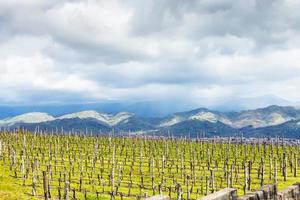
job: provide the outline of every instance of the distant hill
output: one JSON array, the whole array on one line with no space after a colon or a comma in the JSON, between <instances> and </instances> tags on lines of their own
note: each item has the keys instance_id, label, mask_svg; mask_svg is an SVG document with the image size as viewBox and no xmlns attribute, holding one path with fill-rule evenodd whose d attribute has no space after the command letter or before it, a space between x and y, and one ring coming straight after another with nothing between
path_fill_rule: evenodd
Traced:
<instances>
[{"instance_id":1,"label":"distant hill","mask_svg":"<svg viewBox=\"0 0 300 200\"><path fill-rule=\"evenodd\" d=\"M58 130L83 132L86 131L94 133L106 133L114 131L116 133L163 134L171 134L175 136L187 136L196 137L197 135L216 136L230 136L242 133L244 136L255 137L271 136L269 137L282 136L292 138L300 138L300 109L296 107L286 106L274 106L267 107L253 110L248 110L237 112L222 112L210 110L205 108L201 108L185 112L175 113L166 117L141 117L135 114L127 112L120 112L115 114L98 112L93 110L89 110L67 114L59 116L53 116L47 113L36 112L23 114L0 120L0 127L5 128L14 128L23 127L30 130L35 130L37 126L41 130L54 131Z\"/></svg>"}]
</instances>

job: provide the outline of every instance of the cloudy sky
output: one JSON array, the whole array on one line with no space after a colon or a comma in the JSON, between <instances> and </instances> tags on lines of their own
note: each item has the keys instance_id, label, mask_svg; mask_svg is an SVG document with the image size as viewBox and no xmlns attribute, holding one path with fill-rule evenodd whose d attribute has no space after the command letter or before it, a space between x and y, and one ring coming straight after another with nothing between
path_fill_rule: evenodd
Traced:
<instances>
[{"instance_id":1,"label":"cloudy sky","mask_svg":"<svg viewBox=\"0 0 300 200\"><path fill-rule=\"evenodd\" d=\"M230 99L250 99L264 97L280 98L292 102L300 102L300 0L138 0L0 0L0 104L80 102L125 101L184 101L193 104L206 105Z\"/></svg>"}]
</instances>

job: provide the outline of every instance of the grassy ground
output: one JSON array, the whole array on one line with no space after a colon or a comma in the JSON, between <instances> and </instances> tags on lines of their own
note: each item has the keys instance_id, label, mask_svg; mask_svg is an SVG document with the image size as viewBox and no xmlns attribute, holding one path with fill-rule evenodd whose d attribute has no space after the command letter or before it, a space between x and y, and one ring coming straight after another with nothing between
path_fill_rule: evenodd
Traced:
<instances>
[{"instance_id":1,"label":"grassy ground","mask_svg":"<svg viewBox=\"0 0 300 200\"><path fill-rule=\"evenodd\" d=\"M23 187L19 182L18 180L12 177L11 173L8 168L8 167L1 165L0 166L0 200L21 200L34 199L38 199L33 197L30 194L30 192L27 187Z\"/></svg>"},{"instance_id":2,"label":"grassy ground","mask_svg":"<svg viewBox=\"0 0 300 200\"><path fill-rule=\"evenodd\" d=\"M27 183L24 187L20 180L21 179L16 179L14 178L12 173L7 166L4 166L0 164L0 200L35 200L44 199L41 195L37 195L36 197L32 196L31 192L33 192L29 189L32 187L28 184ZM100 196L99 199L104 200L109 200L109 196ZM95 196L88 196L88 200L95 200L98 198ZM83 199L83 195L79 195L77 199ZM56 198L51 198L54 199L58 199Z\"/></svg>"},{"instance_id":3,"label":"grassy ground","mask_svg":"<svg viewBox=\"0 0 300 200\"><path fill-rule=\"evenodd\" d=\"M180 140L157 140L138 138L119 138L54 135L34 135L30 133L21 134L0 133L0 142L3 141L0 145L0 199L35 199L42 198L43 192L43 179L42 172L47 170L47 180L51 176L51 196L57 198L59 187L63 197L65 180L71 183L69 197L73 196L75 190L77 199L84 199L85 192L88 200L97 199L106 200L110 199L109 193L112 189L111 184L111 175L113 169L115 190L119 184L118 192L128 195L129 191L128 187L131 181L132 187L130 197L124 197L123 200L135 200L137 196L152 195L152 176L154 179L155 193L159 194L159 184L161 187L162 193L168 195L170 186L172 198L176 198L177 192L174 187L179 184L186 200L188 188L191 192L190 197L196 199L204 195L206 191L206 179L210 179L211 170L214 170L215 191L228 187L228 177L232 177L232 187L238 189L238 194L243 195L244 173L244 165L248 169L248 161L252 161L251 175L251 191L260 188L260 179L258 174L262 165L264 169L264 184L270 184L274 182L274 171L276 162L278 188L282 189L298 181L300 172L298 156L300 152L299 147L289 146L256 144L252 145L203 142ZM287 155L287 181L284 183L282 174L283 154ZM36 193L40 196L32 198L32 181L35 176L36 183ZM23 185L23 172L28 170L28 176L25 180L25 185ZM298 169L298 177L293 177L294 167ZM116 196L116 200L120 200L120 193ZM208 185L208 192L211 192L211 185ZM13 177L15 170L18 178ZM264 164L260 164L263 158ZM80 176L82 183L80 187ZM49 166L52 172L48 171ZM141 178L143 176L143 185Z\"/></svg>"}]
</instances>

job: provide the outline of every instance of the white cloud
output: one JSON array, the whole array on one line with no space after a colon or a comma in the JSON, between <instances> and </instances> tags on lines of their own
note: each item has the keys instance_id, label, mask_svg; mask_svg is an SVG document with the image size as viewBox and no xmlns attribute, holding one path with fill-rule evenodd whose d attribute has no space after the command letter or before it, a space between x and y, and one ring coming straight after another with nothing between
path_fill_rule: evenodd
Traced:
<instances>
[{"instance_id":1,"label":"white cloud","mask_svg":"<svg viewBox=\"0 0 300 200\"><path fill-rule=\"evenodd\" d=\"M290 1L273 0L263 2L254 0L249 2L228 0L206 1L163 1L154 0L149 2L112 0L108 1L89 0L85 1L76 0L62 1L21 1L17 0L0 2L0 26L5 28L0 29L0 89L3 95L0 96L0 103L13 101L24 102L47 101L47 92L50 100L63 101L74 98L98 101L106 99L125 100L145 100L178 99L188 101L194 104L208 104L223 98L246 97L274 95L296 102L300 97L297 92L300 74L300 67L298 60L300 53L300 16L298 11L300 7L299 1ZM45 97L40 99L35 98L44 91Z\"/></svg>"}]
</instances>

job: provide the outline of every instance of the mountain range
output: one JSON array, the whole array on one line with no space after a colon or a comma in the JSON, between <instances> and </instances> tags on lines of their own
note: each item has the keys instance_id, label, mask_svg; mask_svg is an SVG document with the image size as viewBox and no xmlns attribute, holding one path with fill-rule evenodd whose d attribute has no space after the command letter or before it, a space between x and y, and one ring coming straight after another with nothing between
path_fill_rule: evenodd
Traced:
<instances>
[{"instance_id":1,"label":"mountain range","mask_svg":"<svg viewBox=\"0 0 300 200\"><path fill-rule=\"evenodd\" d=\"M201 102L195 101L195 102L184 98L171 101L167 99L154 101L155 100L141 101L130 101L122 100L124 101L113 100L98 102L80 102L74 103L70 102L60 103L56 102L41 104L34 104L30 103L26 104L0 104L0 119L14 116L30 112L44 112L56 116L64 115L70 113L78 112L86 110L92 110L103 113L108 113L129 112L141 117L154 117L159 118L168 116L174 113L195 109L194 108L204 107L212 110L216 110L225 112L232 111L237 111L255 109L261 107L265 107L271 104L283 106L292 106L300 104L300 102L291 102L273 95L265 95L261 96L244 98L240 97L230 97L214 98L214 99L202 97Z\"/></svg>"},{"instance_id":2,"label":"mountain range","mask_svg":"<svg viewBox=\"0 0 300 200\"><path fill-rule=\"evenodd\" d=\"M195 137L200 135L211 136L231 136L241 134L247 137L271 137L280 136L300 139L300 108L289 106L278 106L274 105L268 107L251 110L247 110L236 112L223 112L202 108L197 109L185 112L175 113L166 117L141 117L133 113L125 112L113 113L103 113L92 110L87 110L58 116L54 116L47 113L39 112L35 112L27 113L7 118L0 120L0 128L25 128L31 130L35 130L39 127L39 130L55 131L59 130L68 131L100 133L110 133L108 132L121 133L150 134L161 135L171 134L175 136L186 136Z\"/></svg>"}]
</instances>

